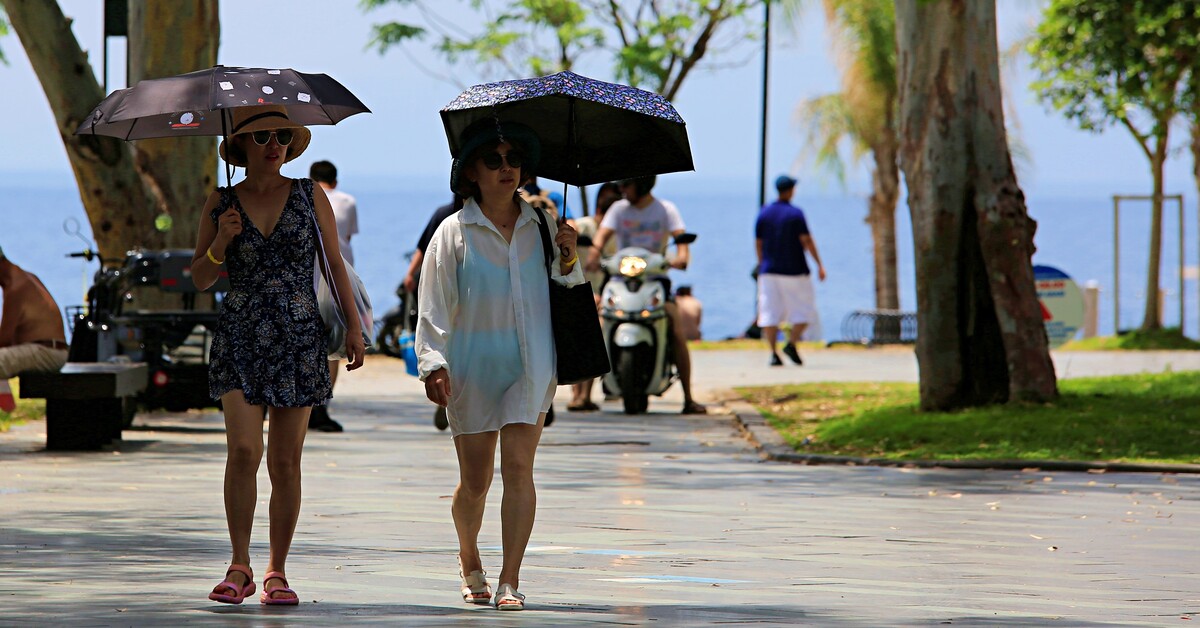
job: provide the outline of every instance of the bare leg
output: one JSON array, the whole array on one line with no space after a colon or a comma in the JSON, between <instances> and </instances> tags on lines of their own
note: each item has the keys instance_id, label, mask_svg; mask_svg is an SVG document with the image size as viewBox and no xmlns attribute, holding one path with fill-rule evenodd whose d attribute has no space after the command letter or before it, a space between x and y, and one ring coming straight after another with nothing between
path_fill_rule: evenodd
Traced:
<instances>
[{"instance_id":1,"label":"bare leg","mask_svg":"<svg viewBox=\"0 0 1200 628\"><path fill-rule=\"evenodd\" d=\"M220 397L224 409L227 443L227 461L224 478L224 498L227 522L232 548L231 564L250 565L249 545L257 497L256 475L263 455L263 407L250 405L246 401L241 390L233 390ZM235 571L228 574L228 580L244 587L247 581L245 575ZM234 594L227 587L219 593Z\"/></svg>"},{"instance_id":2,"label":"bare leg","mask_svg":"<svg viewBox=\"0 0 1200 628\"><path fill-rule=\"evenodd\" d=\"M800 342L804 332L808 326L807 322L806 323L793 324L789 332L789 343L794 345Z\"/></svg>"},{"instance_id":3,"label":"bare leg","mask_svg":"<svg viewBox=\"0 0 1200 628\"><path fill-rule=\"evenodd\" d=\"M310 407L292 408L271 408L267 453L267 464L272 486L272 491L269 508L270 518L270 557L267 570L285 573L286 562L301 507L301 458ZM284 586L280 580L264 581L264 591L273 586ZM292 597L277 593L274 598Z\"/></svg>"},{"instance_id":4,"label":"bare leg","mask_svg":"<svg viewBox=\"0 0 1200 628\"><path fill-rule=\"evenodd\" d=\"M776 355L777 349L778 326L771 326L769 327L761 327L763 336L767 341L770 351L773 356Z\"/></svg>"},{"instance_id":5,"label":"bare leg","mask_svg":"<svg viewBox=\"0 0 1200 628\"><path fill-rule=\"evenodd\" d=\"M498 583L510 585L519 590L520 569L534 523L536 512L536 493L533 474L534 460L545 417L544 412L540 417L537 425L511 424L504 427L500 433L501 465L503 492L501 511L503 550L504 557Z\"/></svg>"},{"instance_id":6,"label":"bare leg","mask_svg":"<svg viewBox=\"0 0 1200 628\"><path fill-rule=\"evenodd\" d=\"M336 382L338 376L340 361L336 360L329 360L328 362L331 384L331 391Z\"/></svg>"},{"instance_id":7,"label":"bare leg","mask_svg":"<svg viewBox=\"0 0 1200 628\"><path fill-rule=\"evenodd\" d=\"M705 413L704 407L694 401L691 386L691 371L690 350L681 325L678 324L678 310L674 303L668 302L664 307L671 319L671 331L676 363L680 376L680 380L684 395L684 413Z\"/></svg>"},{"instance_id":8,"label":"bare leg","mask_svg":"<svg viewBox=\"0 0 1200 628\"><path fill-rule=\"evenodd\" d=\"M572 398L568 407L568 409L579 406L582 406L587 399L584 395L584 390L583 383L571 384Z\"/></svg>"},{"instance_id":9,"label":"bare leg","mask_svg":"<svg viewBox=\"0 0 1200 628\"><path fill-rule=\"evenodd\" d=\"M483 568L478 548L478 537L482 524L486 499L493 478L496 443L499 435L496 431L476 434L463 434L454 438L459 463L460 479L453 496L452 513L460 546L459 555L464 575Z\"/></svg>"}]
</instances>

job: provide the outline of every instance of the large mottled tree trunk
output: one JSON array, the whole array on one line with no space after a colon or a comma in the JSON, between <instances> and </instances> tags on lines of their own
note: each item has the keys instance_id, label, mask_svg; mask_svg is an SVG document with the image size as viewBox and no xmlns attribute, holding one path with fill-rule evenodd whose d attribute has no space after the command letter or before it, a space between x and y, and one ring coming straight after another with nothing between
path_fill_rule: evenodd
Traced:
<instances>
[{"instance_id":1,"label":"large mottled tree trunk","mask_svg":"<svg viewBox=\"0 0 1200 628\"><path fill-rule=\"evenodd\" d=\"M70 28L71 21L64 16L57 2L42 0L0 0L13 30L17 35L43 88L59 129L100 254L106 258L122 258L126 250L136 245L151 247L161 246L165 239L152 228L159 199L145 186L136 169L133 148L121 140L102 136L74 135L74 131L104 96L86 54L80 47Z\"/></svg>"},{"instance_id":2,"label":"large mottled tree trunk","mask_svg":"<svg viewBox=\"0 0 1200 628\"><path fill-rule=\"evenodd\" d=\"M219 32L218 0L129 0L129 85L145 79L166 77L211 67L216 64ZM217 146L215 138L182 137L142 140L136 142L138 166L149 183L161 190L162 204L159 209L172 217L172 228L163 234L165 246L176 248L191 248L195 246L196 228L205 200L214 187L217 168Z\"/></svg>"},{"instance_id":3,"label":"large mottled tree trunk","mask_svg":"<svg viewBox=\"0 0 1200 628\"><path fill-rule=\"evenodd\" d=\"M937 410L1019 400L1047 401L1057 397L1056 381L1033 277L1031 260L1036 223L1029 217L1007 145L1000 89L994 0L896 0L901 122L901 163L907 185L916 257L918 326L917 356L920 370L921 408Z\"/></svg>"},{"instance_id":4,"label":"large mottled tree trunk","mask_svg":"<svg viewBox=\"0 0 1200 628\"><path fill-rule=\"evenodd\" d=\"M1165 131L1156 137L1154 151L1151 156L1151 165L1153 184L1153 194L1151 206L1151 228L1144 314L1141 329L1145 331L1161 329L1162 325L1159 297L1161 270L1163 219L1164 167L1167 155L1168 141L1166 129L1169 125L1164 124L1160 127Z\"/></svg>"}]
</instances>

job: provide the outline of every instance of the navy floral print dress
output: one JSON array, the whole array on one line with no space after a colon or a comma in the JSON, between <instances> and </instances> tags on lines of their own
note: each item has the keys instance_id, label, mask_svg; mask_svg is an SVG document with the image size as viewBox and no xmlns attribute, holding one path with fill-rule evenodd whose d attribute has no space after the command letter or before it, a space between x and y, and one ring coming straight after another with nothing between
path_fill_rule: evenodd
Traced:
<instances>
[{"instance_id":1,"label":"navy floral print dress","mask_svg":"<svg viewBox=\"0 0 1200 628\"><path fill-rule=\"evenodd\" d=\"M214 221L232 206L240 213L244 230L227 247L225 263L231 286L222 303L219 323L211 345L209 376L210 395L215 399L230 391L240 389L249 404L276 407L295 407L323 405L332 397L325 347L324 324L320 316L314 288L314 264L317 246L321 246L311 217L312 180L294 180L286 204L273 232L266 236L250 221L232 187L219 188L220 200L210 217Z\"/></svg>"}]
</instances>

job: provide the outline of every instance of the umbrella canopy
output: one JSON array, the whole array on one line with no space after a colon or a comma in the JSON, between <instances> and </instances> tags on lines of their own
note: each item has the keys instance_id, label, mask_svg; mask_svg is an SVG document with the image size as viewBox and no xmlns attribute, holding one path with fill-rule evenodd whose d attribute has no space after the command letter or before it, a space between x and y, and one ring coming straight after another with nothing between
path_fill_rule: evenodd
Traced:
<instances>
[{"instance_id":1,"label":"umbrella canopy","mask_svg":"<svg viewBox=\"0 0 1200 628\"><path fill-rule=\"evenodd\" d=\"M208 69L166 78L143 80L132 87L115 91L102 101L76 130L76 134L93 134L117 137L127 140L179 136L220 136L229 133L229 115L224 112L237 107L273 104L286 106L290 119L302 125L332 125L349 116L370 110L340 83L326 75L302 73L294 70L216 66Z\"/></svg>"},{"instance_id":2,"label":"umbrella canopy","mask_svg":"<svg viewBox=\"0 0 1200 628\"><path fill-rule=\"evenodd\" d=\"M626 178L694 169L684 121L668 101L658 94L622 85L595 80L568 71L544 77L497 82L474 86L461 94L440 112L452 155L458 157L464 130L479 120L490 118L505 122L518 122L536 130L541 143L541 157L537 176L578 186Z\"/></svg>"}]
</instances>

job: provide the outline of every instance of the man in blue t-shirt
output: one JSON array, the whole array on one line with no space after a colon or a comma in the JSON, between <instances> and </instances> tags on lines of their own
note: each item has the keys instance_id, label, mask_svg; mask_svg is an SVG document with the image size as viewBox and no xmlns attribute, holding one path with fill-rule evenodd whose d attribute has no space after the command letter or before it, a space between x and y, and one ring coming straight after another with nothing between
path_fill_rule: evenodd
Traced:
<instances>
[{"instance_id":1,"label":"man in blue t-shirt","mask_svg":"<svg viewBox=\"0 0 1200 628\"><path fill-rule=\"evenodd\" d=\"M817 251L802 210L791 203L797 179L782 174L775 181L779 199L761 208L756 224L756 249L758 260L758 323L771 350L771 366L782 366L782 361L776 351L778 329L785 321L792 325L783 351L796 365L804 364L795 346L809 323L816 319L815 298L805 251L811 256L817 267L819 279L825 281L826 273Z\"/></svg>"}]
</instances>

